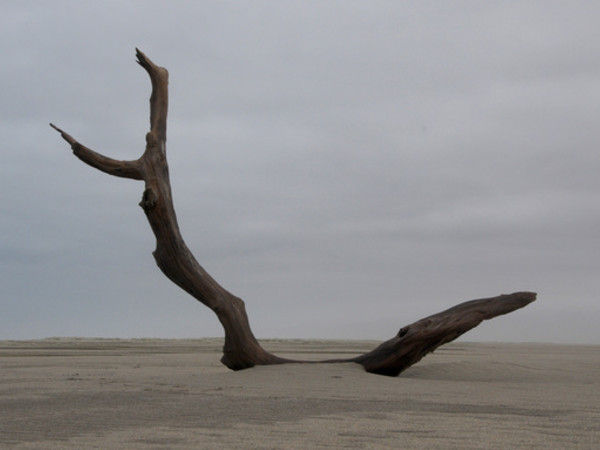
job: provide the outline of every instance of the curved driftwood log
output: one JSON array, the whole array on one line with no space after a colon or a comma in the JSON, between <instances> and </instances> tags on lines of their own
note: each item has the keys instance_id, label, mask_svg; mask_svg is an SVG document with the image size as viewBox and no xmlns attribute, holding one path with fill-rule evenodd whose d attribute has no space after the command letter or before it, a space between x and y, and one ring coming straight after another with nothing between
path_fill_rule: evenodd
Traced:
<instances>
[{"instance_id":1,"label":"curved driftwood log","mask_svg":"<svg viewBox=\"0 0 600 450\"><path fill-rule=\"evenodd\" d=\"M264 350L252 333L243 301L218 284L202 267L196 260L181 236L173 204L166 153L166 137L168 102L168 71L164 68L157 66L143 53L136 48L138 62L147 72L152 82L152 92L150 100L150 130L146 135L146 149L139 159L131 161L119 161L99 154L81 144L71 136L54 125L50 124L69 143L74 154L86 164L111 175L145 181L145 188L140 204L146 215L156 239L156 248L153 254L159 268L172 281L213 311L223 326L225 335L222 363L233 370L239 370L255 366L299 362L278 357ZM401 329L398 335L365 355L346 360L337 360L328 362L355 362L361 364L370 372L394 376L439 346L452 340L487 319L521 308L535 299L535 294L524 292L468 302L427 318Z\"/></svg>"},{"instance_id":2,"label":"curved driftwood log","mask_svg":"<svg viewBox=\"0 0 600 450\"><path fill-rule=\"evenodd\" d=\"M461 335L480 324L484 320L490 319L508 313L525 306L536 299L536 294L531 292L519 292L511 294L477 300L467 301L444 311L420 320L410 325L401 328L396 336L380 345L370 352L350 360L364 366L367 371L384 375L395 376L407 368L416 363L427 354L444 344L452 341Z\"/></svg>"}]
</instances>

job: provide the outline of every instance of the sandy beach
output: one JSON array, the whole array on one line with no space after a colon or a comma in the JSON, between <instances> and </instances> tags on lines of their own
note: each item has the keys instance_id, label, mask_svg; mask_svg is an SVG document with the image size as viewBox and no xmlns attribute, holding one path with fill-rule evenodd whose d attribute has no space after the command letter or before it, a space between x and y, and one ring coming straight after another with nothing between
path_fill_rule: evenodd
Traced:
<instances>
[{"instance_id":1,"label":"sandy beach","mask_svg":"<svg viewBox=\"0 0 600 450\"><path fill-rule=\"evenodd\" d=\"M600 449L600 346L528 344L455 343L444 346L396 378L368 374L355 364L299 364L255 368L239 372L231 372L220 364L220 339L176 340L58 339L31 341L0 341L0 447L22 449L105 448L118 449L218 448L297 449L317 448L488 449L525 448ZM350 356L372 348L375 343L362 341L266 340L264 346L280 355L312 360Z\"/></svg>"}]
</instances>

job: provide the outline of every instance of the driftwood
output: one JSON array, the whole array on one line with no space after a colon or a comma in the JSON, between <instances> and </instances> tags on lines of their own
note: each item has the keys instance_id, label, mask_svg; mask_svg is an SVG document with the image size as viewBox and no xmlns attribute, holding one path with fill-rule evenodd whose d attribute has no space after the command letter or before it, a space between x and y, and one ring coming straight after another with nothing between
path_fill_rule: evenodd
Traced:
<instances>
[{"instance_id":1,"label":"driftwood","mask_svg":"<svg viewBox=\"0 0 600 450\"><path fill-rule=\"evenodd\" d=\"M216 314L224 329L225 335L222 363L233 370L239 370L255 366L299 362L278 357L264 350L251 331L243 300L229 292L213 279L196 260L181 236L173 204L166 153L166 139L168 100L168 72L165 68L157 66L143 53L136 49L138 62L147 72L152 82L152 92L150 100L150 130L146 135L146 149L138 160L121 161L106 157L81 144L71 136L54 125L50 124L69 143L74 154L86 164L111 175L145 181L145 188L140 204L146 215L156 239L156 248L153 254L159 268L172 281L209 308ZM397 335L366 354L354 358L326 362L355 362L364 366L367 371L380 374L395 376L441 345L452 341L484 320L508 313L524 306L535 300L537 294L529 292L519 292L511 294L466 302L402 328Z\"/></svg>"}]
</instances>

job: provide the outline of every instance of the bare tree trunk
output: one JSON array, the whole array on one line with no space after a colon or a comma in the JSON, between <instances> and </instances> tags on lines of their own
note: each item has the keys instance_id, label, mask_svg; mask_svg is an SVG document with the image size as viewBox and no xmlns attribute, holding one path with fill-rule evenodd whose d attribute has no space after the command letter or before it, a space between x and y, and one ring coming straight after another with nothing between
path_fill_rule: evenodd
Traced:
<instances>
[{"instance_id":1,"label":"bare tree trunk","mask_svg":"<svg viewBox=\"0 0 600 450\"><path fill-rule=\"evenodd\" d=\"M156 248L153 254L159 268L168 278L195 298L215 312L225 331L225 342L221 362L234 371L254 366L298 362L278 357L264 350L252 333L243 301L229 292L214 280L195 259L181 236L173 204L166 153L166 137L168 102L168 71L164 68L157 66L143 53L136 49L138 63L147 71L152 83L152 92L150 100L150 130L146 135L146 147L142 157L133 161L118 161L99 154L81 144L68 134L51 124L71 146L75 155L88 165L111 175L145 181L145 188L140 205L144 211L156 238ZM396 375L442 344L449 342L485 320L520 308L535 300L535 293L522 292L488 299L467 302L403 328L396 336L365 355L347 360L338 360L329 362L353 361L363 365L367 371L388 375Z\"/></svg>"}]
</instances>

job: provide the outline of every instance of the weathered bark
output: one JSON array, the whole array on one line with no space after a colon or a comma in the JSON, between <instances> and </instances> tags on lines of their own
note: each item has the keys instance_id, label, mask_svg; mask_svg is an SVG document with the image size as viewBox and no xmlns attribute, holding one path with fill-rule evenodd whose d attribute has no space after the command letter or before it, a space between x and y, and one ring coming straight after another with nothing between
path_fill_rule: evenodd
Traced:
<instances>
[{"instance_id":1,"label":"weathered bark","mask_svg":"<svg viewBox=\"0 0 600 450\"><path fill-rule=\"evenodd\" d=\"M518 292L512 294L465 302L437 314L427 317L400 329L396 336L380 345L370 352L350 360L364 366L366 371L385 375L396 376L405 369L416 363L423 357L440 346L453 340L478 325L484 320L508 313L525 306L535 300L537 294L530 292Z\"/></svg>"},{"instance_id":2,"label":"weathered bark","mask_svg":"<svg viewBox=\"0 0 600 450\"><path fill-rule=\"evenodd\" d=\"M133 161L118 161L94 152L54 125L50 124L70 145L75 155L88 165L111 175L145 181L145 188L140 205L145 213L156 239L156 248L153 254L159 268L168 278L195 298L215 312L225 331L224 353L221 360L229 369L238 370L254 366L298 362L278 357L264 350L252 333L243 301L229 292L214 280L195 259L181 236L173 204L166 153L166 137L168 102L168 70L156 65L140 51L136 49L138 62L147 72L152 82L152 92L150 100L150 130L146 135L146 148L141 157ZM352 361L363 365L367 371L388 375L396 375L442 344L449 342L478 324L483 320L521 308L535 299L535 293L516 293L494 298L467 302L401 329L398 335L367 354L355 358L330 362Z\"/></svg>"}]
</instances>

